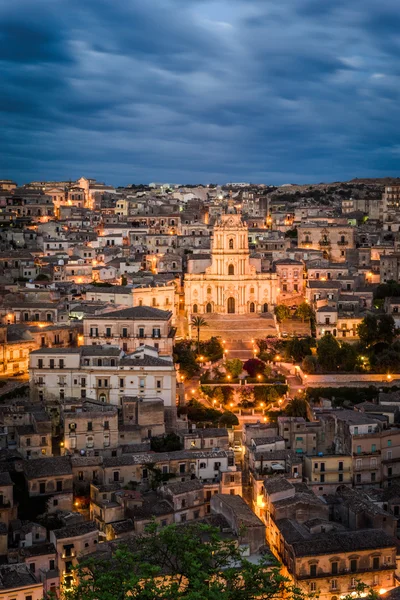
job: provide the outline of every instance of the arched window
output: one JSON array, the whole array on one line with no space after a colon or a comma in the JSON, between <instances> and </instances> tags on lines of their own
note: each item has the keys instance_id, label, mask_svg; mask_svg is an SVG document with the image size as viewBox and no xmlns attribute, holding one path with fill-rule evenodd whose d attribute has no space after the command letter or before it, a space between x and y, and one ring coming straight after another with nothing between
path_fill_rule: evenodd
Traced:
<instances>
[{"instance_id":1,"label":"arched window","mask_svg":"<svg viewBox=\"0 0 400 600\"><path fill-rule=\"evenodd\" d=\"M155 307L156 305L156 298L153 298L152 301L152 306Z\"/></svg>"},{"instance_id":2,"label":"arched window","mask_svg":"<svg viewBox=\"0 0 400 600\"><path fill-rule=\"evenodd\" d=\"M234 249L234 241L232 237L230 240L229 238L229 249Z\"/></svg>"},{"instance_id":3,"label":"arched window","mask_svg":"<svg viewBox=\"0 0 400 600\"><path fill-rule=\"evenodd\" d=\"M249 308L250 312L253 313L255 312L255 306L254 302L251 302Z\"/></svg>"},{"instance_id":4,"label":"arched window","mask_svg":"<svg viewBox=\"0 0 400 600\"><path fill-rule=\"evenodd\" d=\"M211 313L212 311L212 307L211 303L207 303L206 307L206 311L207 313Z\"/></svg>"},{"instance_id":5,"label":"arched window","mask_svg":"<svg viewBox=\"0 0 400 600\"><path fill-rule=\"evenodd\" d=\"M228 267L228 275L234 275L234 265L232 264L231 263Z\"/></svg>"},{"instance_id":6,"label":"arched window","mask_svg":"<svg viewBox=\"0 0 400 600\"><path fill-rule=\"evenodd\" d=\"M208 287L207 290L207 294L210 295L211 295L212 291L211 287Z\"/></svg>"},{"instance_id":7,"label":"arched window","mask_svg":"<svg viewBox=\"0 0 400 600\"><path fill-rule=\"evenodd\" d=\"M198 306L199 305L195 304L194 303L192 312L194 313L198 313Z\"/></svg>"}]
</instances>

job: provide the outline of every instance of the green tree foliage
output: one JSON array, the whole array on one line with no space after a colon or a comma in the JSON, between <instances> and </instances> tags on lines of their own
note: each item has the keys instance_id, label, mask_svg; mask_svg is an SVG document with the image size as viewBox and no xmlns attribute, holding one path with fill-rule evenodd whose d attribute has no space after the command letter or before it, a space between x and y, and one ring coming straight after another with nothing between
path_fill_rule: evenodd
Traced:
<instances>
[{"instance_id":1,"label":"green tree foliage","mask_svg":"<svg viewBox=\"0 0 400 600\"><path fill-rule=\"evenodd\" d=\"M204 318L200 316L192 316L191 323L192 327L196 329L197 333L197 348L199 352L200 342L200 334L201 328L209 326L208 325L208 324Z\"/></svg>"},{"instance_id":2,"label":"green tree foliage","mask_svg":"<svg viewBox=\"0 0 400 600\"><path fill-rule=\"evenodd\" d=\"M238 425L239 421L236 415L230 411L225 411L220 418L219 421L220 424L226 427L233 427Z\"/></svg>"},{"instance_id":3,"label":"green tree foliage","mask_svg":"<svg viewBox=\"0 0 400 600\"><path fill-rule=\"evenodd\" d=\"M285 409L286 415L292 417L302 417L307 418L308 403L305 398L295 397L288 403Z\"/></svg>"},{"instance_id":4,"label":"green tree foliage","mask_svg":"<svg viewBox=\"0 0 400 600\"><path fill-rule=\"evenodd\" d=\"M359 354L357 346L350 344L346 343L342 343L340 348L339 359L340 370L348 372L354 371L357 363Z\"/></svg>"},{"instance_id":5,"label":"green tree foliage","mask_svg":"<svg viewBox=\"0 0 400 600\"><path fill-rule=\"evenodd\" d=\"M311 348L315 347L315 341L312 337L303 338L293 337L286 342L284 353L287 358L293 358L295 362L300 362L307 356L311 354Z\"/></svg>"},{"instance_id":6,"label":"green tree foliage","mask_svg":"<svg viewBox=\"0 0 400 600\"><path fill-rule=\"evenodd\" d=\"M386 283L380 284L376 289L374 295L375 299L384 299L388 297L400 297L400 284L392 280Z\"/></svg>"},{"instance_id":7,"label":"green tree foliage","mask_svg":"<svg viewBox=\"0 0 400 600\"><path fill-rule=\"evenodd\" d=\"M189 420L193 422L202 422L217 423L222 415L221 411L211 408L205 406L196 400L194 398L188 402L187 407L187 415Z\"/></svg>"},{"instance_id":8,"label":"green tree foliage","mask_svg":"<svg viewBox=\"0 0 400 600\"><path fill-rule=\"evenodd\" d=\"M308 303L304 302L298 306L296 310L295 315L297 318L301 318L303 322L313 317L313 312L312 308Z\"/></svg>"},{"instance_id":9,"label":"green tree foliage","mask_svg":"<svg viewBox=\"0 0 400 600\"><path fill-rule=\"evenodd\" d=\"M308 356L305 356L302 362L302 369L305 373L312 374L317 372L318 368L318 359L316 356L310 355L306 355Z\"/></svg>"},{"instance_id":10,"label":"green tree foliage","mask_svg":"<svg viewBox=\"0 0 400 600\"><path fill-rule=\"evenodd\" d=\"M392 316L386 314L378 316L369 314L362 321L357 328L358 333L361 343L367 348L379 342L383 342L387 344L391 344L396 336L396 327L395 322Z\"/></svg>"},{"instance_id":11,"label":"green tree foliage","mask_svg":"<svg viewBox=\"0 0 400 600\"><path fill-rule=\"evenodd\" d=\"M297 228L292 228L294 229L288 230L285 233L285 237L288 238L294 239L298 237L298 232Z\"/></svg>"},{"instance_id":12,"label":"green tree foliage","mask_svg":"<svg viewBox=\"0 0 400 600\"><path fill-rule=\"evenodd\" d=\"M278 322L281 323L285 320L289 318L291 313L290 314L290 309L286 305L280 304L282 305L276 305L274 309L274 312Z\"/></svg>"},{"instance_id":13,"label":"green tree foliage","mask_svg":"<svg viewBox=\"0 0 400 600\"><path fill-rule=\"evenodd\" d=\"M232 358L234 359L226 360L225 365L226 369L228 372L234 379L239 377L243 370L243 364L241 360L236 358Z\"/></svg>"},{"instance_id":14,"label":"green tree foliage","mask_svg":"<svg viewBox=\"0 0 400 600\"><path fill-rule=\"evenodd\" d=\"M270 555L264 555L255 563L248 561L235 540L222 539L218 530L206 525L193 523L184 525L171 525L157 531L155 524L143 535L132 540L129 547L119 546L111 557L105 553L83 559L76 569L77 585L65 593L65 600L270 600L284 597L290 600L303 600L302 592L291 584L288 579L281 575L277 561Z\"/></svg>"},{"instance_id":15,"label":"green tree foliage","mask_svg":"<svg viewBox=\"0 0 400 600\"><path fill-rule=\"evenodd\" d=\"M318 341L317 346L317 352L318 362L322 369L329 371L337 371L337 367L339 364L340 358L340 346L337 340L330 334L326 334Z\"/></svg>"},{"instance_id":16,"label":"green tree foliage","mask_svg":"<svg viewBox=\"0 0 400 600\"><path fill-rule=\"evenodd\" d=\"M155 452L169 452L173 451L180 450L181 446L181 441L179 436L174 433L168 433L168 434L151 438L151 450Z\"/></svg>"},{"instance_id":17,"label":"green tree foliage","mask_svg":"<svg viewBox=\"0 0 400 600\"><path fill-rule=\"evenodd\" d=\"M223 347L221 341L217 337L213 336L209 340L205 341L201 341L199 345L199 354L204 356L208 361L215 362L223 357Z\"/></svg>"},{"instance_id":18,"label":"green tree foliage","mask_svg":"<svg viewBox=\"0 0 400 600\"><path fill-rule=\"evenodd\" d=\"M260 374L261 375L263 374L265 367L265 363L262 361L256 358L251 358L246 361L243 366L244 370L247 372L250 377L255 377Z\"/></svg>"},{"instance_id":19,"label":"green tree foliage","mask_svg":"<svg viewBox=\"0 0 400 600\"><path fill-rule=\"evenodd\" d=\"M190 340L183 340L175 344L174 349L174 361L180 365L180 370L183 375L187 378L191 378L200 372L200 368L198 363L196 362L196 358L194 353L192 349L192 344Z\"/></svg>"}]
</instances>

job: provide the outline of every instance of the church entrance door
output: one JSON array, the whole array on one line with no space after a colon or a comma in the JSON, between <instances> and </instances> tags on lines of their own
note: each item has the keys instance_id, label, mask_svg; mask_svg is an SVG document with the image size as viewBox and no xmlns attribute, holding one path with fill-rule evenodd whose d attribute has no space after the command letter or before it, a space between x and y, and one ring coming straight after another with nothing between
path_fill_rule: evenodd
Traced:
<instances>
[{"instance_id":1,"label":"church entrance door","mask_svg":"<svg viewBox=\"0 0 400 600\"><path fill-rule=\"evenodd\" d=\"M227 303L227 312L230 313L235 313L235 300L233 297L229 297Z\"/></svg>"}]
</instances>

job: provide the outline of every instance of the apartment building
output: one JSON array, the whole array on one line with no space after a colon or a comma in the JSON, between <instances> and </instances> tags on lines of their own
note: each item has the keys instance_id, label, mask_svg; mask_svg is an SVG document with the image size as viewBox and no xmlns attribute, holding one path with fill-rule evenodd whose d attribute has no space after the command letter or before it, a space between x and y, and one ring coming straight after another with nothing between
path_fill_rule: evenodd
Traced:
<instances>
[{"instance_id":1,"label":"apartment building","mask_svg":"<svg viewBox=\"0 0 400 600\"><path fill-rule=\"evenodd\" d=\"M335 223L326 224L310 222L302 223L298 226L298 245L308 249L321 250L324 258L334 262L346 262L347 252L355 248L354 232L354 228L350 226L343 220L343 224Z\"/></svg>"},{"instance_id":2,"label":"apartment building","mask_svg":"<svg viewBox=\"0 0 400 600\"><path fill-rule=\"evenodd\" d=\"M45 348L34 351L30 356L30 382L33 395L40 400L47 401L57 400L62 402L68 398L96 400L100 402L121 406L123 396L136 397L144 399L162 400L166 409L175 409L176 387L176 375L172 357L166 356L161 357L155 347L143 346L127 356L119 347L108 345L97 345L63 349Z\"/></svg>"},{"instance_id":3,"label":"apartment building","mask_svg":"<svg viewBox=\"0 0 400 600\"><path fill-rule=\"evenodd\" d=\"M123 351L129 353L134 351L143 344L152 346L158 350L161 355L172 355L175 330L172 326L172 312L145 306L137 306L105 313L84 319L84 336L85 344L96 345L107 344L120 347Z\"/></svg>"},{"instance_id":4,"label":"apartment building","mask_svg":"<svg viewBox=\"0 0 400 600\"><path fill-rule=\"evenodd\" d=\"M339 486L347 485L352 486L352 455L324 455L321 453L317 456L304 456L304 475L306 483L316 495L323 495L335 493Z\"/></svg>"},{"instance_id":5,"label":"apartment building","mask_svg":"<svg viewBox=\"0 0 400 600\"><path fill-rule=\"evenodd\" d=\"M110 450L117 447L119 442L118 421L118 409L113 406L106 405L97 407L93 406L86 406L79 410L70 411L64 410L62 414L64 433L62 450L64 454L81 454L94 455L94 451Z\"/></svg>"},{"instance_id":6,"label":"apartment building","mask_svg":"<svg viewBox=\"0 0 400 600\"><path fill-rule=\"evenodd\" d=\"M66 526L60 529L57 529L50 532L50 542L53 543L57 551L58 561L58 566L60 574L60 583L63 590L68 591L72 586L75 581L75 576L73 569L78 565L78 558L94 552L95 553L99 539L99 532L94 521L89 521Z\"/></svg>"}]
</instances>

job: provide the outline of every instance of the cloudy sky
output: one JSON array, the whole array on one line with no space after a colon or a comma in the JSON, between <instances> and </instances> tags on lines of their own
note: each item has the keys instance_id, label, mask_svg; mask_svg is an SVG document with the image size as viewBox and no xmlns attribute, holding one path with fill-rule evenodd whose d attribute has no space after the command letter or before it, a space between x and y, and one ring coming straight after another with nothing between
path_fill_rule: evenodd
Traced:
<instances>
[{"instance_id":1,"label":"cloudy sky","mask_svg":"<svg viewBox=\"0 0 400 600\"><path fill-rule=\"evenodd\" d=\"M76 178L83 175L114 184L165 181L183 183L241 181L273 183L330 181L355 177L397 175L400 155L400 0L0 0L0 177L16 179L19 184L34 179Z\"/></svg>"}]
</instances>

